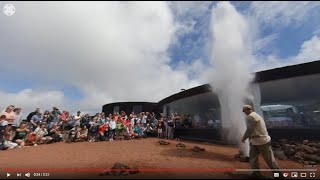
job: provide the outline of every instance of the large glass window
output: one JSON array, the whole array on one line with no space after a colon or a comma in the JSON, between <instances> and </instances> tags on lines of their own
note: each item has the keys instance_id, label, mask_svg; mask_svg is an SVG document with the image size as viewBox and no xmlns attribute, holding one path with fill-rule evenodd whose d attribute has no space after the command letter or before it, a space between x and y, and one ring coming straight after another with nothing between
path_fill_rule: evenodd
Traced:
<instances>
[{"instance_id":1,"label":"large glass window","mask_svg":"<svg viewBox=\"0 0 320 180\"><path fill-rule=\"evenodd\" d=\"M293 128L320 128L320 74L304 76L259 83L261 95L260 107L268 128L276 128L280 127ZM166 104L163 108L163 112L166 116L176 112L179 113L183 120L184 115L191 115L192 119L193 127L212 127L212 120L214 127L221 127L220 107L218 99L214 93L209 92L185 98Z\"/></svg>"},{"instance_id":2,"label":"large glass window","mask_svg":"<svg viewBox=\"0 0 320 180\"><path fill-rule=\"evenodd\" d=\"M261 105L266 123L269 128L286 127L297 128L301 127L306 128L312 128L310 127L319 128L320 126L320 74L312 75L279 80L260 83L262 100Z\"/></svg>"},{"instance_id":3,"label":"large glass window","mask_svg":"<svg viewBox=\"0 0 320 180\"><path fill-rule=\"evenodd\" d=\"M217 98L213 93L209 92L210 93L205 93L189 97L175 101L166 105L164 113L166 113L166 115L171 115L174 113L178 113L182 120L183 124L185 120L187 115L191 115L191 119L192 127L201 128L219 126L220 122L221 124L220 117L220 112L219 103ZM214 122L213 124L211 123ZM218 123L217 125L215 124Z\"/></svg>"},{"instance_id":4,"label":"large glass window","mask_svg":"<svg viewBox=\"0 0 320 180\"><path fill-rule=\"evenodd\" d=\"M133 106L133 112L136 114L140 114L142 111L142 106L141 105L139 106Z\"/></svg>"}]
</instances>

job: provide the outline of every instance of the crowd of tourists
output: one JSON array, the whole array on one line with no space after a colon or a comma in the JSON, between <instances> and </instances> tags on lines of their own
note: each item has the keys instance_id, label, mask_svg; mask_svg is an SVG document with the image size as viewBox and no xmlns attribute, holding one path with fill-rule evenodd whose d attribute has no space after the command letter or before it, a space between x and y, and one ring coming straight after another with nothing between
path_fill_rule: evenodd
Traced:
<instances>
[{"instance_id":1,"label":"crowd of tourists","mask_svg":"<svg viewBox=\"0 0 320 180\"><path fill-rule=\"evenodd\" d=\"M111 114L97 113L92 116L88 114L81 114L80 110L74 116L68 111L60 111L57 107L53 107L52 111L47 110L43 112L39 107L35 111L30 113L24 118L22 114L21 108L10 105L0 113L0 150L19 148L59 142L77 142L86 141L90 142L105 141L140 139L148 137L154 137L179 140L180 138L177 131L174 134L174 129L191 126L186 115L184 124L181 123L181 119L177 113L171 115L167 117L163 116L163 114L156 115L155 113L143 112L136 114L133 112L127 115L123 110L119 113Z\"/></svg>"}]
</instances>

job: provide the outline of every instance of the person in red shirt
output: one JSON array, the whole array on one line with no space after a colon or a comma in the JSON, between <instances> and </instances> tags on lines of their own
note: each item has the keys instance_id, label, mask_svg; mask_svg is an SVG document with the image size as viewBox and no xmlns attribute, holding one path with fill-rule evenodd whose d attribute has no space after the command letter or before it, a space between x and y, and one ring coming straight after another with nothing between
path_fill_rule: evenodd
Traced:
<instances>
[{"instance_id":1,"label":"person in red shirt","mask_svg":"<svg viewBox=\"0 0 320 180\"><path fill-rule=\"evenodd\" d=\"M129 125L130 123L131 125L131 118L129 117L128 119L124 120L124 125L128 127Z\"/></svg>"},{"instance_id":2,"label":"person in red shirt","mask_svg":"<svg viewBox=\"0 0 320 180\"><path fill-rule=\"evenodd\" d=\"M108 135L108 131L107 131L109 128L109 126L107 122L105 123L104 124L99 126L99 137L100 141L104 141L107 140Z\"/></svg>"}]
</instances>

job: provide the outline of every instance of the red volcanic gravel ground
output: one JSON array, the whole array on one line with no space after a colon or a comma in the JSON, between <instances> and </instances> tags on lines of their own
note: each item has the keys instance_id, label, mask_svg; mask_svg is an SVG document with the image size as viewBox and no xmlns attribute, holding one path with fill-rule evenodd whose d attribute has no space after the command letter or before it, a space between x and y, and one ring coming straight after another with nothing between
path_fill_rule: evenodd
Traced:
<instances>
[{"instance_id":1,"label":"red volcanic gravel ground","mask_svg":"<svg viewBox=\"0 0 320 180\"><path fill-rule=\"evenodd\" d=\"M251 172L234 172L230 173L218 172L194 172L200 169L207 168L234 168L249 169L250 167L248 163L239 162L234 159L234 155L238 153L238 149L234 147L197 142L187 141L181 141L187 146L184 148L176 148L177 141L169 140L170 145L159 145L158 139L152 138L146 138L148 139L124 141L104 142L82 142L69 144L65 143L60 143L44 145L40 145L36 147L28 147L21 149L17 149L4 151L0 151L0 179L5 176L6 171L11 171L11 178L16 178L16 172L23 172L22 176L27 172L31 172L31 177L34 177L34 172L46 172L50 173L49 178L99 178L103 179L112 178L212 178L246 178ZM98 176L105 168L110 168L117 162L126 164L131 167L146 168L146 170L159 170L159 172L143 172L126 176ZM285 161L277 160L282 169L304 169L303 165L290 161ZM160 169L172 168L191 172L160 172ZM192 149L195 145L205 149L205 152L193 152ZM267 168L266 164L261 157L260 162L262 168ZM272 176L272 172L264 172L264 176ZM38 174L39 178L44 178L44 174ZM19 170L14 168L21 168Z\"/></svg>"}]
</instances>

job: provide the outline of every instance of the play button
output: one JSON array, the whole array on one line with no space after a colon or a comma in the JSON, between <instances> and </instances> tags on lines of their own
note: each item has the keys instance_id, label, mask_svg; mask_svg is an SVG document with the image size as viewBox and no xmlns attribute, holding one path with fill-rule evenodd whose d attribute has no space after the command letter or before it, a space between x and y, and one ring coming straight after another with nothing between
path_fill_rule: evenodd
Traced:
<instances>
[{"instance_id":1,"label":"play button","mask_svg":"<svg viewBox=\"0 0 320 180\"><path fill-rule=\"evenodd\" d=\"M12 175L9 173L7 173L7 177L10 177Z\"/></svg>"}]
</instances>

